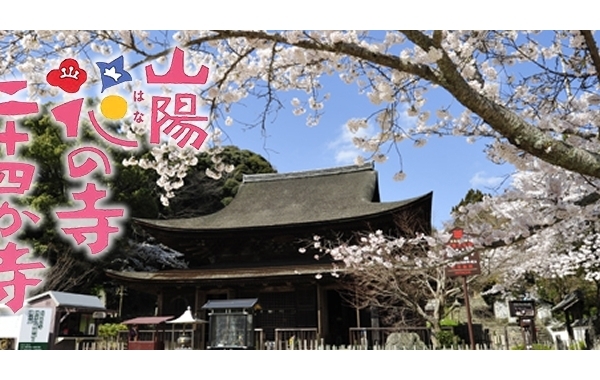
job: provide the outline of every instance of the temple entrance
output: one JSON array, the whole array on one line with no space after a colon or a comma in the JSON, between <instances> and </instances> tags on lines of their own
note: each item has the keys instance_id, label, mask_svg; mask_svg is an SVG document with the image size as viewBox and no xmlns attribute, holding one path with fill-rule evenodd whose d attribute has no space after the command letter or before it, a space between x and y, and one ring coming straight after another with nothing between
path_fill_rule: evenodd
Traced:
<instances>
[{"instance_id":1,"label":"temple entrance","mask_svg":"<svg viewBox=\"0 0 600 380\"><path fill-rule=\"evenodd\" d=\"M336 345L346 345L350 344L349 329L352 327L357 327L356 318L356 309L348 305L346 301L341 296L337 290L327 290L327 296L328 328L329 333L325 339L325 344Z\"/></svg>"},{"instance_id":2,"label":"temple entrance","mask_svg":"<svg viewBox=\"0 0 600 380\"><path fill-rule=\"evenodd\" d=\"M275 341L275 329L280 328L292 328L317 327L316 312L316 295L313 289L307 289L298 289L294 291L280 292L259 293L258 299L261 309L256 315L256 323L255 327L263 329L264 333L264 339L268 341Z\"/></svg>"}]
</instances>

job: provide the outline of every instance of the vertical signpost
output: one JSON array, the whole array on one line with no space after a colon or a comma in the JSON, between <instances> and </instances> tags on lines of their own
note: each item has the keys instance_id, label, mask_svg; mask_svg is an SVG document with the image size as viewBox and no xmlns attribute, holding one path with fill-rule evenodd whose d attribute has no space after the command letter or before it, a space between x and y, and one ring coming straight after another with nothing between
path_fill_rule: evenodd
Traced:
<instances>
[{"instance_id":1,"label":"vertical signpost","mask_svg":"<svg viewBox=\"0 0 600 380\"><path fill-rule=\"evenodd\" d=\"M470 344L472 350L476 349L474 337L469 299L467 278L468 276L480 274L480 264L479 255L476 251L470 254L461 256L461 259L454 262L446 267L446 276L451 278L458 277L462 277L463 287L467 317L467 321ZM473 243L465 239L463 229L459 228L456 228L451 231L452 236L447 244L456 252L465 252L473 248Z\"/></svg>"},{"instance_id":2,"label":"vertical signpost","mask_svg":"<svg viewBox=\"0 0 600 380\"><path fill-rule=\"evenodd\" d=\"M518 318L519 325L521 328L524 344L526 350L531 350L533 343L537 341L535 323L536 310L535 309L535 301L531 300L514 300L509 302L509 308L510 316Z\"/></svg>"},{"instance_id":3,"label":"vertical signpost","mask_svg":"<svg viewBox=\"0 0 600 380\"><path fill-rule=\"evenodd\" d=\"M53 310L50 308L29 308L24 312L19 337L18 350L45 350L49 349L49 339L50 327L53 315Z\"/></svg>"}]
</instances>

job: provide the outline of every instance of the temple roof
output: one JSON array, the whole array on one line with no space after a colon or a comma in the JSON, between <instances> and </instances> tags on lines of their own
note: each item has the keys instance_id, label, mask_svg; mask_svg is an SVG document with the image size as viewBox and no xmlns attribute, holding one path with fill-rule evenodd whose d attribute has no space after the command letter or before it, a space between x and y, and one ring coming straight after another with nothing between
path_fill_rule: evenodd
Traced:
<instances>
[{"instance_id":1,"label":"temple roof","mask_svg":"<svg viewBox=\"0 0 600 380\"><path fill-rule=\"evenodd\" d=\"M106 310L106 309L102 302L98 297L90 295L55 291L48 291L41 294L28 298L26 302L29 306L34 306L48 298L51 299L56 307L64 307L85 309L94 310Z\"/></svg>"},{"instance_id":2,"label":"temple roof","mask_svg":"<svg viewBox=\"0 0 600 380\"><path fill-rule=\"evenodd\" d=\"M222 280L237 280L262 279L280 277L313 276L317 274L332 272L334 266L330 262L321 264L274 266L265 266L250 268L216 268L164 270L157 272L124 272L109 270L106 271L109 277L129 282L139 282L143 283L150 282L174 284L175 283L192 283L203 280L209 280L213 281Z\"/></svg>"},{"instance_id":3,"label":"temple roof","mask_svg":"<svg viewBox=\"0 0 600 380\"><path fill-rule=\"evenodd\" d=\"M346 221L359 220L367 217L390 213L421 201L431 201L432 192L419 197L393 202L379 202L379 194L377 174L372 163L359 166L351 166L301 172L278 174L265 174L245 175L236 196L230 204L218 212L208 215L192 218L164 220L135 219L135 222L150 231L189 231L202 232L236 230L277 227L288 227Z\"/></svg>"}]
</instances>

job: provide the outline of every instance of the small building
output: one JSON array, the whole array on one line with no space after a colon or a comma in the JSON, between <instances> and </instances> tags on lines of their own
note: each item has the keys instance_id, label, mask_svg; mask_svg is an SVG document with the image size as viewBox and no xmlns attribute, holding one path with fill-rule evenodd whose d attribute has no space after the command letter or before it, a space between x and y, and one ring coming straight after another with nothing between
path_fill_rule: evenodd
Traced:
<instances>
[{"instance_id":1,"label":"small building","mask_svg":"<svg viewBox=\"0 0 600 380\"><path fill-rule=\"evenodd\" d=\"M256 312L255 327L262 335L255 340L273 342L282 338L285 331L297 339L301 332L308 339L321 339L326 343L348 344L350 327L368 327L371 319L368 311L354 309L343 300L339 292L340 279L330 275L334 265L327 259L316 260L310 247L314 235L347 241L354 239L357 232L381 230L386 234L394 236L412 236L415 232L430 233L432 193L394 202L381 202L377 174L372 164L293 173L245 175L236 197L227 207L213 214L188 219L158 220L136 219L137 223L163 244L184 254L190 268L152 272L127 272L107 271L108 275L124 285L157 296L157 315L173 315L190 306L196 317L206 319L206 312L201 307L211 300L243 298L257 298L262 310ZM195 347L206 347L206 329L195 343ZM308 249L303 255L298 250L303 247Z\"/></svg>"},{"instance_id":2,"label":"small building","mask_svg":"<svg viewBox=\"0 0 600 380\"><path fill-rule=\"evenodd\" d=\"M25 307L50 308L53 310L53 316L50 328L49 349L58 350L67 350L76 349L78 344L87 341L92 341L96 339L97 333L96 325L98 320L106 316L107 310L98 297L90 295L79 294L55 291L49 291L27 299Z\"/></svg>"},{"instance_id":3,"label":"small building","mask_svg":"<svg viewBox=\"0 0 600 380\"><path fill-rule=\"evenodd\" d=\"M76 349L79 343L96 340L97 333L96 328L97 321L105 317L108 312L98 297L87 295L54 291L49 291L26 299L23 308L15 314L7 307L0 306L0 338L13 340L13 349L17 349L17 344L22 349L49 349L53 350ZM28 336L27 330L31 330L32 338L38 343L34 344L25 343L19 340ZM29 348L23 348L24 344Z\"/></svg>"}]
</instances>

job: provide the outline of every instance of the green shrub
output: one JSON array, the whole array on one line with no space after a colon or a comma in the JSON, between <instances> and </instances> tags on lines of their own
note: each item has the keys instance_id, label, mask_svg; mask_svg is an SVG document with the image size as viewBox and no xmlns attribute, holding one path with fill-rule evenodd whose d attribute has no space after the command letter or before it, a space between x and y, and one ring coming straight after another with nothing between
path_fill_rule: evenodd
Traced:
<instances>
[{"instance_id":1,"label":"green shrub","mask_svg":"<svg viewBox=\"0 0 600 380\"><path fill-rule=\"evenodd\" d=\"M585 342L583 341L580 341L570 344L568 349L571 350L585 350L587 347Z\"/></svg>"},{"instance_id":2,"label":"green shrub","mask_svg":"<svg viewBox=\"0 0 600 380\"><path fill-rule=\"evenodd\" d=\"M440 348L450 348L455 344L456 338L452 331L448 330L443 330L437 333L436 332L436 337L440 345Z\"/></svg>"},{"instance_id":3,"label":"green shrub","mask_svg":"<svg viewBox=\"0 0 600 380\"><path fill-rule=\"evenodd\" d=\"M550 345L538 344L537 343L532 345L532 350L554 350L554 347ZM525 350L525 345L523 344L519 344L521 345L514 346L510 349L513 350Z\"/></svg>"},{"instance_id":4,"label":"green shrub","mask_svg":"<svg viewBox=\"0 0 600 380\"><path fill-rule=\"evenodd\" d=\"M110 339L115 340L118 336L120 331L124 331L129 329L126 325L115 323L105 323L107 324L102 324L98 326L98 336L99 336L105 339Z\"/></svg>"},{"instance_id":5,"label":"green shrub","mask_svg":"<svg viewBox=\"0 0 600 380\"><path fill-rule=\"evenodd\" d=\"M458 321L451 319L445 318L447 319L444 319L440 320L440 325L443 326L458 326L460 323Z\"/></svg>"}]
</instances>

